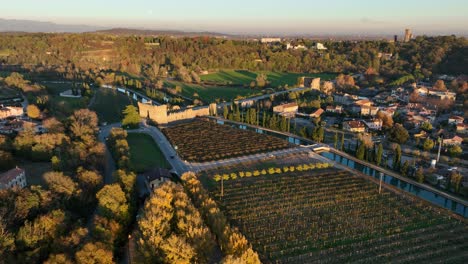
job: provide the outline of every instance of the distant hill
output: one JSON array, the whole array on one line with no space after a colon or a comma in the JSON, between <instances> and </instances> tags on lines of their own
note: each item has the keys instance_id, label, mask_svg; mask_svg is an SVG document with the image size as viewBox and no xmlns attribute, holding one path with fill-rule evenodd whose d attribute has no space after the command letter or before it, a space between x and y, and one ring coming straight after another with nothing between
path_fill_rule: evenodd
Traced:
<instances>
[{"instance_id":1,"label":"distant hill","mask_svg":"<svg viewBox=\"0 0 468 264\"><path fill-rule=\"evenodd\" d=\"M108 28L96 26L82 25L70 25L58 24L51 22L28 20L4 19L0 18L0 32L21 32L34 33L38 32L69 33L76 33L91 32L107 34L124 35L146 35L150 36L157 35L184 36L201 36L220 37L229 36L226 34L211 32L189 32L174 30L157 30L143 29L121 28Z\"/></svg>"},{"instance_id":2,"label":"distant hill","mask_svg":"<svg viewBox=\"0 0 468 264\"><path fill-rule=\"evenodd\" d=\"M175 30L158 30L142 29L120 28L114 28L110 29L99 30L95 33L111 34L120 35L143 35L150 36L159 35L182 36L199 36L222 37L231 37L231 35L221 33L211 32L190 32Z\"/></svg>"},{"instance_id":3,"label":"distant hill","mask_svg":"<svg viewBox=\"0 0 468 264\"><path fill-rule=\"evenodd\" d=\"M59 33L66 32L74 33L89 32L105 29L103 27L83 25L71 25L57 24L52 22L48 22L28 20L4 19L0 18L0 32L26 32L30 33L39 32L55 32Z\"/></svg>"}]
</instances>

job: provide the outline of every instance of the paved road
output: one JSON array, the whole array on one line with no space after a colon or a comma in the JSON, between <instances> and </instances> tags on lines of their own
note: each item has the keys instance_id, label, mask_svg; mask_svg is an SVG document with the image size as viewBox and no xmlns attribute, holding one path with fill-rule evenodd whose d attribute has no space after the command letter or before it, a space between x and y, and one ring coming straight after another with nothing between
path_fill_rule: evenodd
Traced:
<instances>
[{"instance_id":1,"label":"paved road","mask_svg":"<svg viewBox=\"0 0 468 264\"><path fill-rule=\"evenodd\" d=\"M115 127L121 127L121 123L113 123L115 124L110 124L105 126L101 126L100 129L98 136L98 140L103 143L105 144L106 150L105 157L106 161L105 166L104 180L104 184L110 184L114 182L113 175L113 174L116 169L115 161L114 161L112 156L106 144L106 139L109 135L111 129Z\"/></svg>"}]
</instances>

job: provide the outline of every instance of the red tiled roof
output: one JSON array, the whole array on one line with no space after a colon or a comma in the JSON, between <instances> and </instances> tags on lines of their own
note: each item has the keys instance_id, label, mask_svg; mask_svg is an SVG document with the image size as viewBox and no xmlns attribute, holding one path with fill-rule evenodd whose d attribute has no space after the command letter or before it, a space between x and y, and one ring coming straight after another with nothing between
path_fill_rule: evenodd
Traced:
<instances>
[{"instance_id":1,"label":"red tiled roof","mask_svg":"<svg viewBox=\"0 0 468 264\"><path fill-rule=\"evenodd\" d=\"M0 183L5 184L7 184L14 179L19 175L25 171L22 169L17 167L1 174L0 175Z\"/></svg>"}]
</instances>

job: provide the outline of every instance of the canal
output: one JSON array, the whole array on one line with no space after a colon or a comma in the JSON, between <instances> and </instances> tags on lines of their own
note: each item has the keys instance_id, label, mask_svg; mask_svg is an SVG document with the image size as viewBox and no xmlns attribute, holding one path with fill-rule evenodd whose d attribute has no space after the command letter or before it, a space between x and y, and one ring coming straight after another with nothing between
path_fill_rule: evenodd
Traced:
<instances>
[{"instance_id":1,"label":"canal","mask_svg":"<svg viewBox=\"0 0 468 264\"><path fill-rule=\"evenodd\" d=\"M439 206L446 208L456 213L465 217L468 217L468 211L466 206L451 200L438 194L425 189L419 187L412 184L396 178L389 175L383 174L383 180L384 182L421 198ZM329 159L356 170L373 177L379 179L380 176L378 171L361 164L353 161L334 153L327 152L323 152L319 154Z\"/></svg>"}]
</instances>

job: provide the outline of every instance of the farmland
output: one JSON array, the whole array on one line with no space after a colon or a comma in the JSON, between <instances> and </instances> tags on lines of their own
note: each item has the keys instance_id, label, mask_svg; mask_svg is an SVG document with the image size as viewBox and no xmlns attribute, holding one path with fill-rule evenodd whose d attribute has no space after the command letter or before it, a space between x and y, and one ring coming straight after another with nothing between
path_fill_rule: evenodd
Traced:
<instances>
[{"instance_id":1,"label":"farmland","mask_svg":"<svg viewBox=\"0 0 468 264\"><path fill-rule=\"evenodd\" d=\"M172 81L167 83L170 87L180 86L182 89L182 95L191 98L198 98L205 102L213 102L217 99L224 101L230 101L237 98L251 96L261 93L258 90L256 91L249 88L238 87L220 86L205 86L194 84L187 84L185 83ZM198 94L198 97L194 96L195 93Z\"/></svg>"},{"instance_id":2,"label":"farmland","mask_svg":"<svg viewBox=\"0 0 468 264\"><path fill-rule=\"evenodd\" d=\"M130 149L130 160L132 168L137 172L141 173L149 170L156 167L166 168L170 167L164 156L154 141L149 135L140 133L128 133L127 139Z\"/></svg>"},{"instance_id":3,"label":"farmland","mask_svg":"<svg viewBox=\"0 0 468 264\"><path fill-rule=\"evenodd\" d=\"M263 135L250 131L236 129L226 125L220 125L212 122L197 120L189 123L181 124L166 128L162 130L173 146L177 146L177 151L182 158L188 161L195 161L202 162L222 159L282 149L286 148L290 146L288 142L268 135Z\"/></svg>"},{"instance_id":4,"label":"farmland","mask_svg":"<svg viewBox=\"0 0 468 264\"><path fill-rule=\"evenodd\" d=\"M132 104L132 100L127 96L114 90L101 88L97 91L95 96L95 100L91 108L93 110L98 114L99 120L101 122L106 122L111 123L120 121L123 117L122 112L126 106Z\"/></svg>"},{"instance_id":5,"label":"farmland","mask_svg":"<svg viewBox=\"0 0 468 264\"><path fill-rule=\"evenodd\" d=\"M265 263L342 263L347 262L378 263L395 261L404 262L438 262L463 263L468 256L468 231L466 223L450 217L447 213L416 199L409 199L386 190L379 194L377 185L348 172L329 169L311 170L308 164L308 170L280 170L269 173L253 175L240 178L240 171L236 177L228 176L224 183L224 196L220 199L219 183L211 184L211 195L217 199L228 218L244 234ZM213 172L212 178L220 177Z\"/></svg>"},{"instance_id":6,"label":"farmland","mask_svg":"<svg viewBox=\"0 0 468 264\"><path fill-rule=\"evenodd\" d=\"M267 71L254 72L243 70L222 70L220 71L200 76L202 81L215 83L219 85L238 85L249 86L251 82L255 80L258 74L262 73L266 75L271 87L276 88L280 86L288 85L289 87L296 86L298 77L306 76L309 77L319 77L325 80L329 80L335 78L337 74L332 74L322 73L318 74L302 73L283 73L279 72Z\"/></svg>"}]
</instances>

